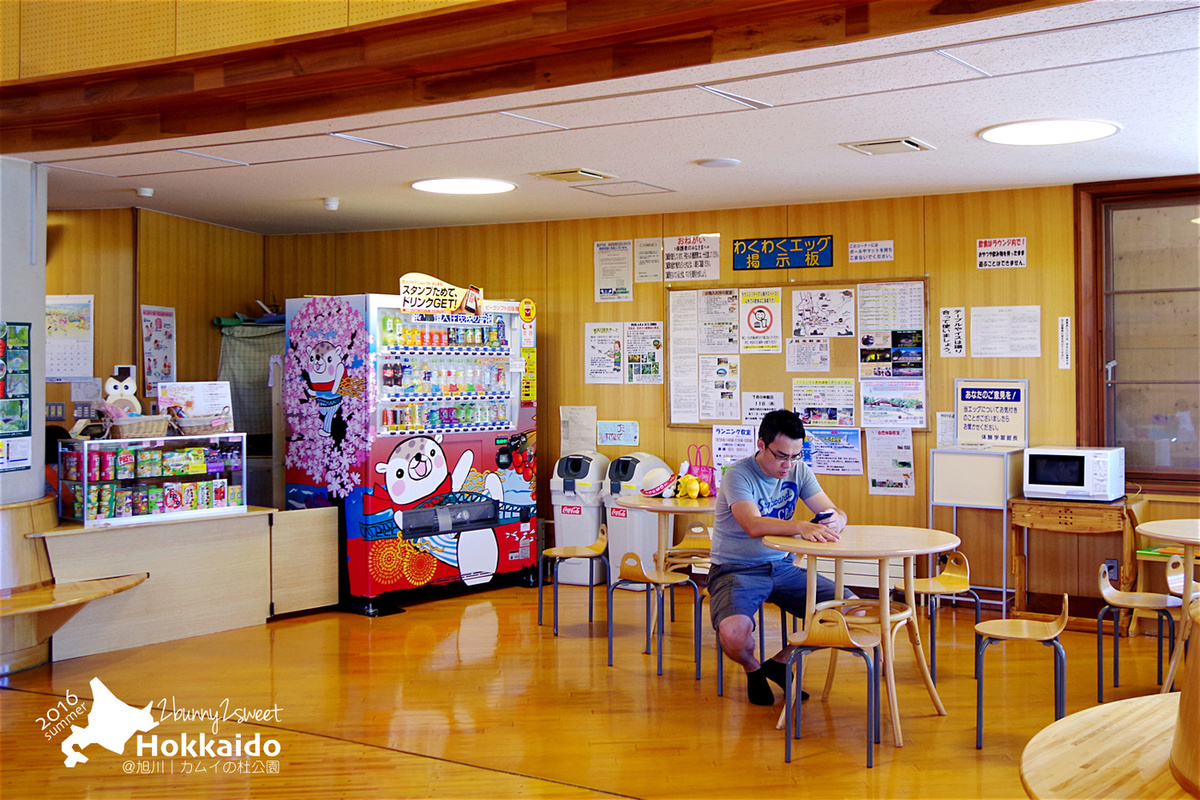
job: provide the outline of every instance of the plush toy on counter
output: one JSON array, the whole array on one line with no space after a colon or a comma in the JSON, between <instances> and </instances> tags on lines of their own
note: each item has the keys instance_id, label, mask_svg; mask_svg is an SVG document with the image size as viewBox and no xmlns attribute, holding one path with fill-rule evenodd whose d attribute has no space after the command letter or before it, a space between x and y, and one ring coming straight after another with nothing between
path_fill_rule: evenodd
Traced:
<instances>
[{"instance_id":1,"label":"plush toy on counter","mask_svg":"<svg viewBox=\"0 0 1200 800\"><path fill-rule=\"evenodd\" d=\"M118 368L116 375L106 378L104 386L106 394L105 402L111 406L124 409L128 415L140 415L142 411L142 406L136 395L137 387L136 378L126 369Z\"/></svg>"}]
</instances>

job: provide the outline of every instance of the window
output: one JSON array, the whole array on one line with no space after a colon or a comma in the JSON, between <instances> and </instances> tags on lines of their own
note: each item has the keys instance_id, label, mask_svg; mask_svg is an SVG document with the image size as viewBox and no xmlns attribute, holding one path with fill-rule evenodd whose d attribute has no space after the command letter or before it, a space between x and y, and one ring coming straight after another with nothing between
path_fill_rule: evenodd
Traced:
<instances>
[{"instance_id":1,"label":"window","mask_svg":"<svg viewBox=\"0 0 1200 800\"><path fill-rule=\"evenodd\" d=\"M1149 490L1200 492L1200 443L1196 434L1200 421L1200 176L1083 185L1076 187L1077 241L1077 398L1078 440L1081 445L1125 447L1127 480Z\"/></svg>"}]
</instances>

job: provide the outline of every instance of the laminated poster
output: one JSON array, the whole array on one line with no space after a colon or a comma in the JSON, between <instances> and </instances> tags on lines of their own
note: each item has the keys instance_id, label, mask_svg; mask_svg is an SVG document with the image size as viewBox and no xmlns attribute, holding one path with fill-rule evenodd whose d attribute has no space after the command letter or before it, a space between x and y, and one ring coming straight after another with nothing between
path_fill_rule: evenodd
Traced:
<instances>
[{"instance_id":1,"label":"laminated poster","mask_svg":"<svg viewBox=\"0 0 1200 800\"><path fill-rule=\"evenodd\" d=\"M915 491L912 428L866 428L869 495L915 496Z\"/></svg>"},{"instance_id":2,"label":"laminated poster","mask_svg":"<svg viewBox=\"0 0 1200 800\"><path fill-rule=\"evenodd\" d=\"M713 463L717 487L726 468L741 459L755 454L757 450L757 427L746 425L713 425L712 430L712 443Z\"/></svg>"},{"instance_id":3,"label":"laminated poster","mask_svg":"<svg viewBox=\"0 0 1200 800\"><path fill-rule=\"evenodd\" d=\"M625 357L626 361L625 382L629 384L663 384L664 330L662 321L624 322Z\"/></svg>"},{"instance_id":4,"label":"laminated poster","mask_svg":"<svg viewBox=\"0 0 1200 800\"><path fill-rule=\"evenodd\" d=\"M632 240L620 240L616 241L594 241L595 302L632 302L633 296L634 257Z\"/></svg>"},{"instance_id":5,"label":"laminated poster","mask_svg":"<svg viewBox=\"0 0 1200 800\"><path fill-rule=\"evenodd\" d=\"M814 429L807 431L803 447L804 462L817 474L854 475L863 475L861 443L861 431L856 428Z\"/></svg>"},{"instance_id":6,"label":"laminated poster","mask_svg":"<svg viewBox=\"0 0 1200 800\"><path fill-rule=\"evenodd\" d=\"M737 289L709 289L697 291L697 339L699 352L714 354L739 353L739 302Z\"/></svg>"},{"instance_id":7,"label":"laminated poster","mask_svg":"<svg viewBox=\"0 0 1200 800\"><path fill-rule=\"evenodd\" d=\"M155 397L158 383L165 381L170 382L175 380L176 358L175 313L174 308L141 305L144 390L147 397Z\"/></svg>"},{"instance_id":8,"label":"laminated poster","mask_svg":"<svg viewBox=\"0 0 1200 800\"><path fill-rule=\"evenodd\" d=\"M622 384L623 353L622 334L622 324L618 322L612 323L585 323L585 352L584 363L585 373L584 380L585 384Z\"/></svg>"},{"instance_id":9,"label":"laminated poster","mask_svg":"<svg viewBox=\"0 0 1200 800\"><path fill-rule=\"evenodd\" d=\"M652 282L663 282L663 242L661 238L641 238L634 240L634 252L635 264L634 269L635 283Z\"/></svg>"},{"instance_id":10,"label":"laminated poster","mask_svg":"<svg viewBox=\"0 0 1200 800\"><path fill-rule=\"evenodd\" d=\"M30 469L32 465L31 406L31 369L30 340L31 322L0 322L0 472Z\"/></svg>"},{"instance_id":11,"label":"laminated poster","mask_svg":"<svg viewBox=\"0 0 1200 800\"><path fill-rule=\"evenodd\" d=\"M742 397L743 417L742 421L744 425L751 426L757 430L764 416L771 411L786 408L784 401L784 392L743 392Z\"/></svg>"},{"instance_id":12,"label":"laminated poster","mask_svg":"<svg viewBox=\"0 0 1200 800\"><path fill-rule=\"evenodd\" d=\"M805 337L801 338L791 337L786 340L786 370L790 372L830 372L830 354L829 339L821 337Z\"/></svg>"},{"instance_id":13,"label":"laminated poster","mask_svg":"<svg viewBox=\"0 0 1200 800\"><path fill-rule=\"evenodd\" d=\"M740 353L782 353L782 323L780 318L782 290L778 288L739 289L740 325Z\"/></svg>"},{"instance_id":14,"label":"laminated poster","mask_svg":"<svg viewBox=\"0 0 1200 800\"><path fill-rule=\"evenodd\" d=\"M668 282L696 280L714 282L720 280L720 234L701 234L688 236L667 237L663 238L664 280Z\"/></svg>"},{"instance_id":15,"label":"laminated poster","mask_svg":"<svg viewBox=\"0 0 1200 800\"><path fill-rule=\"evenodd\" d=\"M860 381L861 393L861 405L860 424L865 427L907 427L924 428L926 424L924 380L884 379L864 379Z\"/></svg>"},{"instance_id":16,"label":"laminated poster","mask_svg":"<svg viewBox=\"0 0 1200 800\"><path fill-rule=\"evenodd\" d=\"M740 356L699 356L700 384L699 410L701 419L729 420L740 421Z\"/></svg>"}]
</instances>

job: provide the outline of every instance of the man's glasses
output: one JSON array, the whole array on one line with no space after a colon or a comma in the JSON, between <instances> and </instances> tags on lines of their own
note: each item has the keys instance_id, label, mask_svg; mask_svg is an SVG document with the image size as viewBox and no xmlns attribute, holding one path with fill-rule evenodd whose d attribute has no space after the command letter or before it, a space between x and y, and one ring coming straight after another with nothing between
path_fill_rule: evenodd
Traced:
<instances>
[{"instance_id":1,"label":"man's glasses","mask_svg":"<svg viewBox=\"0 0 1200 800\"><path fill-rule=\"evenodd\" d=\"M780 463L795 463L802 460L803 454L788 455L780 454L768 445L767 449L776 460Z\"/></svg>"}]
</instances>

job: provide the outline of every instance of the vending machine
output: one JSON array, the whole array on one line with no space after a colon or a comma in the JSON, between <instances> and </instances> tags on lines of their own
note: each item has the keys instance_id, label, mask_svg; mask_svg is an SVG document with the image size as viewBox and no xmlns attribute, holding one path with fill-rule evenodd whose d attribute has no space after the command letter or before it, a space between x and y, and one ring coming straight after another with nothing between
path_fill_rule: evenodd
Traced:
<instances>
[{"instance_id":1,"label":"vending machine","mask_svg":"<svg viewBox=\"0 0 1200 800\"><path fill-rule=\"evenodd\" d=\"M494 583L501 574L531 580L536 574L536 310L532 301L489 301L475 288L464 290L425 275L409 274L402 279L400 295L373 294L288 300L284 403L287 430L286 477L288 508L335 505L342 509L342 607L371 615L390 613L415 600Z\"/></svg>"}]
</instances>

